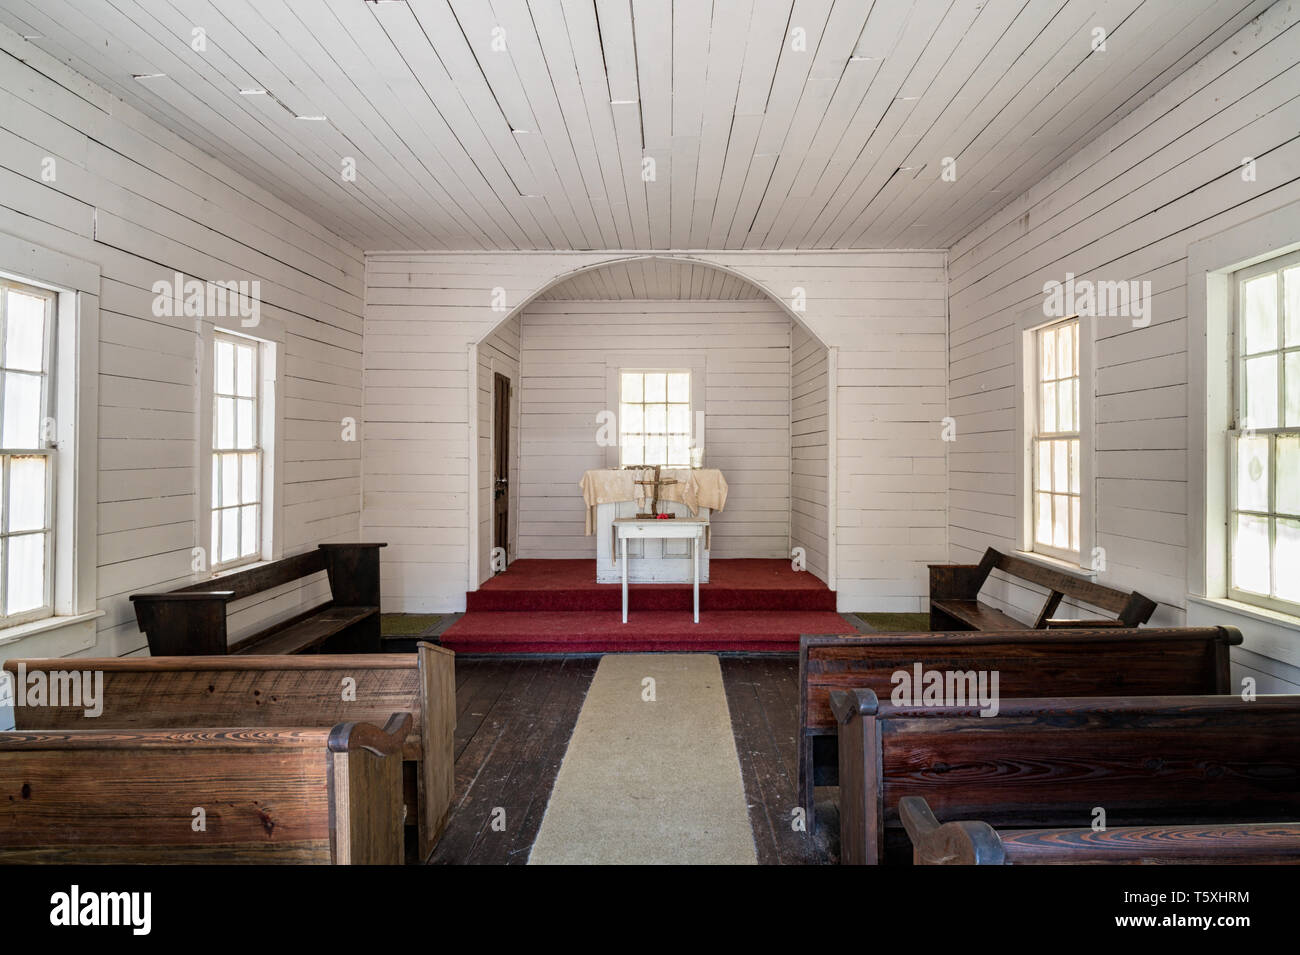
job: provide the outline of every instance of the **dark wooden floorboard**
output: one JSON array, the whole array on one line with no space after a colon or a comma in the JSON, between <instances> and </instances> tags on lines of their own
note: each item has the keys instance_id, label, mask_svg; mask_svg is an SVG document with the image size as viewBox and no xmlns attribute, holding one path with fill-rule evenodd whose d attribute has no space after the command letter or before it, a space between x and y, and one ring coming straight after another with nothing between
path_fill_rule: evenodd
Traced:
<instances>
[{"instance_id":1,"label":"dark wooden floorboard","mask_svg":"<svg viewBox=\"0 0 1300 955\"><path fill-rule=\"evenodd\" d=\"M513 658L460 656L457 660L456 792L451 818L430 862L437 864L525 864L540 827L563 757L599 661L595 656ZM794 655L722 656L721 667L760 864L822 864L837 861L833 819L815 835L793 830L791 812L797 805L797 659ZM492 829L493 810L504 810L504 830Z\"/></svg>"}]
</instances>

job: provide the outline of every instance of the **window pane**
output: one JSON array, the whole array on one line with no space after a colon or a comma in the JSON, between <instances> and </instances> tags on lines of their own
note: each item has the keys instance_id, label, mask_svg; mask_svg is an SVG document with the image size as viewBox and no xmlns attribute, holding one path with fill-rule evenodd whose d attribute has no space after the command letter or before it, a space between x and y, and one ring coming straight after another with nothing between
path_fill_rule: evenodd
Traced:
<instances>
[{"instance_id":1,"label":"window pane","mask_svg":"<svg viewBox=\"0 0 1300 955\"><path fill-rule=\"evenodd\" d=\"M235 414L235 398L215 398L217 412L215 446L219 449L228 449L236 446Z\"/></svg>"},{"instance_id":2,"label":"window pane","mask_svg":"<svg viewBox=\"0 0 1300 955\"><path fill-rule=\"evenodd\" d=\"M234 362L234 345L228 341L218 340L214 343L215 361L215 391L227 395L234 393Z\"/></svg>"},{"instance_id":3,"label":"window pane","mask_svg":"<svg viewBox=\"0 0 1300 955\"><path fill-rule=\"evenodd\" d=\"M1053 486L1054 491L1066 491L1071 485L1069 470L1069 441L1061 440L1053 442L1054 469Z\"/></svg>"},{"instance_id":4,"label":"window pane","mask_svg":"<svg viewBox=\"0 0 1300 955\"><path fill-rule=\"evenodd\" d=\"M1279 570L1276 583L1277 591L1276 596L1291 601L1300 601L1300 573L1293 572L1295 568L1300 567L1300 521L1279 519L1276 525L1275 559ZM1289 567L1292 572L1282 572Z\"/></svg>"},{"instance_id":5,"label":"window pane","mask_svg":"<svg viewBox=\"0 0 1300 955\"><path fill-rule=\"evenodd\" d=\"M237 559L239 555L238 544L239 508L232 507L219 512L221 516L221 538L220 561L225 562Z\"/></svg>"},{"instance_id":6,"label":"window pane","mask_svg":"<svg viewBox=\"0 0 1300 955\"><path fill-rule=\"evenodd\" d=\"M21 369L36 372L44 371L43 357L44 352L46 299L8 289L4 362L4 366L11 369Z\"/></svg>"},{"instance_id":7,"label":"window pane","mask_svg":"<svg viewBox=\"0 0 1300 955\"><path fill-rule=\"evenodd\" d=\"M212 507L216 508L220 506L220 455L213 455L212 462Z\"/></svg>"},{"instance_id":8,"label":"window pane","mask_svg":"<svg viewBox=\"0 0 1300 955\"><path fill-rule=\"evenodd\" d=\"M1055 378L1056 363L1055 354L1055 336L1051 330L1044 330L1039 333L1040 353L1040 379L1045 380Z\"/></svg>"},{"instance_id":9,"label":"window pane","mask_svg":"<svg viewBox=\"0 0 1300 955\"><path fill-rule=\"evenodd\" d=\"M4 413L2 445L10 449L34 449L41 446L40 429L42 416L41 407L41 376L22 373L9 372L4 375Z\"/></svg>"},{"instance_id":10,"label":"window pane","mask_svg":"<svg viewBox=\"0 0 1300 955\"><path fill-rule=\"evenodd\" d=\"M1073 439L1069 441L1069 457L1070 483L1069 488L1071 492L1076 494L1080 493L1080 465L1079 461L1080 453L1080 443L1079 439Z\"/></svg>"},{"instance_id":11,"label":"window pane","mask_svg":"<svg viewBox=\"0 0 1300 955\"><path fill-rule=\"evenodd\" d=\"M1073 376L1074 359L1073 354L1074 333L1075 324L1061 326L1057 331L1058 340L1057 345L1057 367L1055 377L1066 378Z\"/></svg>"},{"instance_id":12,"label":"window pane","mask_svg":"<svg viewBox=\"0 0 1300 955\"><path fill-rule=\"evenodd\" d=\"M223 454L222 459L222 498L221 505L224 507L240 503L239 460L239 454Z\"/></svg>"},{"instance_id":13,"label":"window pane","mask_svg":"<svg viewBox=\"0 0 1300 955\"><path fill-rule=\"evenodd\" d=\"M258 461L259 455L254 452L241 455L242 483L241 502L257 502L260 498L258 485L259 472Z\"/></svg>"},{"instance_id":14,"label":"window pane","mask_svg":"<svg viewBox=\"0 0 1300 955\"><path fill-rule=\"evenodd\" d=\"M1058 431L1056 411L1057 407L1056 396L1056 383L1047 383L1042 386L1042 398L1041 402L1042 416L1041 428L1044 433L1052 433Z\"/></svg>"},{"instance_id":15,"label":"window pane","mask_svg":"<svg viewBox=\"0 0 1300 955\"><path fill-rule=\"evenodd\" d=\"M1269 428L1277 426L1278 383L1277 381L1278 355L1270 355L1246 360L1246 418L1251 428Z\"/></svg>"},{"instance_id":16,"label":"window pane","mask_svg":"<svg viewBox=\"0 0 1300 955\"><path fill-rule=\"evenodd\" d=\"M1058 416L1059 430L1064 431L1071 431L1076 430L1075 421L1075 412L1073 405L1074 388L1072 382L1062 382L1058 388L1058 405L1059 411Z\"/></svg>"},{"instance_id":17,"label":"window pane","mask_svg":"<svg viewBox=\"0 0 1300 955\"><path fill-rule=\"evenodd\" d=\"M8 531L44 530L46 517L46 458L42 456L25 456L11 458L8 510Z\"/></svg>"},{"instance_id":18,"label":"window pane","mask_svg":"<svg viewBox=\"0 0 1300 955\"><path fill-rule=\"evenodd\" d=\"M1073 365L1071 371L1071 375L1076 377L1080 375L1079 368L1079 345L1080 323L1076 320L1071 326L1073 349Z\"/></svg>"},{"instance_id":19,"label":"window pane","mask_svg":"<svg viewBox=\"0 0 1300 955\"><path fill-rule=\"evenodd\" d=\"M667 464L667 446L665 437L647 435L645 442L645 464L650 466Z\"/></svg>"},{"instance_id":20,"label":"window pane","mask_svg":"<svg viewBox=\"0 0 1300 955\"><path fill-rule=\"evenodd\" d=\"M1267 519L1238 514L1235 518L1234 537L1233 584L1238 589L1263 594L1269 594L1269 536Z\"/></svg>"},{"instance_id":21,"label":"window pane","mask_svg":"<svg viewBox=\"0 0 1300 955\"><path fill-rule=\"evenodd\" d=\"M1050 545L1052 540L1052 527L1051 516L1052 512L1051 495L1043 493L1035 494L1036 504L1035 539L1037 543Z\"/></svg>"},{"instance_id":22,"label":"window pane","mask_svg":"<svg viewBox=\"0 0 1300 955\"><path fill-rule=\"evenodd\" d=\"M8 537L8 569L6 593L6 613L14 614L39 608L44 605L45 559L46 534L39 533Z\"/></svg>"},{"instance_id":23,"label":"window pane","mask_svg":"<svg viewBox=\"0 0 1300 955\"><path fill-rule=\"evenodd\" d=\"M1243 283L1243 325L1246 355L1277 349L1277 277L1275 273L1256 278Z\"/></svg>"},{"instance_id":24,"label":"window pane","mask_svg":"<svg viewBox=\"0 0 1300 955\"><path fill-rule=\"evenodd\" d=\"M241 347L237 348L236 377L236 392L242 396L253 397L255 393L254 388L254 373L253 375L255 352L254 347Z\"/></svg>"},{"instance_id":25,"label":"window pane","mask_svg":"<svg viewBox=\"0 0 1300 955\"><path fill-rule=\"evenodd\" d=\"M667 375L663 373L645 373L645 402L663 402L667 400L666 391L666 381Z\"/></svg>"},{"instance_id":26,"label":"window pane","mask_svg":"<svg viewBox=\"0 0 1300 955\"><path fill-rule=\"evenodd\" d=\"M1287 427L1300 426L1300 352L1285 355L1285 419Z\"/></svg>"},{"instance_id":27,"label":"window pane","mask_svg":"<svg viewBox=\"0 0 1300 955\"><path fill-rule=\"evenodd\" d=\"M1285 314L1285 346L1291 346L1300 345L1300 267L1288 269L1284 272Z\"/></svg>"},{"instance_id":28,"label":"window pane","mask_svg":"<svg viewBox=\"0 0 1300 955\"><path fill-rule=\"evenodd\" d=\"M1300 435L1279 435L1276 440L1277 463L1276 476L1276 507L1278 512L1293 515L1300 515ZM1281 564L1278 566L1296 568L1295 578L1300 579L1300 565Z\"/></svg>"},{"instance_id":29,"label":"window pane","mask_svg":"<svg viewBox=\"0 0 1300 955\"><path fill-rule=\"evenodd\" d=\"M689 466L690 461L689 454L689 440L687 436L682 435L668 438L668 464L676 466Z\"/></svg>"},{"instance_id":30,"label":"window pane","mask_svg":"<svg viewBox=\"0 0 1300 955\"><path fill-rule=\"evenodd\" d=\"M664 434L667 429L666 406L662 404L652 405L646 404L644 411L644 429L647 434Z\"/></svg>"},{"instance_id":31,"label":"window pane","mask_svg":"<svg viewBox=\"0 0 1300 955\"><path fill-rule=\"evenodd\" d=\"M671 402L690 402L689 373L673 373L668 375L667 400Z\"/></svg>"},{"instance_id":32,"label":"window pane","mask_svg":"<svg viewBox=\"0 0 1300 955\"><path fill-rule=\"evenodd\" d=\"M643 391L642 384L643 376L639 373L622 373L621 398L623 402L641 402L643 398Z\"/></svg>"},{"instance_id":33,"label":"window pane","mask_svg":"<svg viewBox=\"0 0 1300 955\"><path fill-rule=\"evenodd\" d=\"M1053 546L1064 549L1069 549L1069 498L1061 495L1053 495Z\"/></svg>"},{"instance_id":34,"label":"window pane","mask_svg":"<svg viewBox=\"0 0 1300 955\"><path fill-rule=\"evenodd\" d=\"M622 424L621 430L625 433L639 433L643 431L643 421L642 406L638 404L625 404L621 406L620 416Z\"/></svg>"},{"instance_id":35,"label":"window pane","mask_svg":"<svg viewBox=\"0 0 1300 955\"><path fill-rule=\"evenodd\" d=\"M1260 511L1267 511L1269 496L1268 437L1238 438L1237 485L1237 509Z\"/></svg>"},{"instance_id":36,"label":"window pane","mask_svg":"<svg viewBox=\"0 0 1300 955\"><path fill-rule=\"evenodd\" d=\"M237 418L237 430L236 439L238 448L246 448L252 447L256 444L254 420L255 401L248 399L238 399L236 404Z\"/></svg>"},{"instance_id":37,"label":"window pane","mask_svg":"<svg viewBox=\"0 0 1300 955\"><path fill-rule=\"evenodd\" d=\"M635 435L624 435L622 439L622 460L624 465L633 466L638 466L644 463L643 446L643 439L639 433Z\"/></svg>"},{"instance_id":38,"label":"window pane","mask_svg":"<svg viewBox=\"0 0 1300 955\"><path fill-rule=\"evenodd\" d=\"M249 505L239 509L241 514L241 538L240 557L246 557L254 555L260 548L257 517L259 508L255 505Z\"/></svg>"},{"instance_id":39,"label":"window pane","mask_svg":"<svg viewBox=\"0 0 1300 955\"><path fill-rule=\"evenodd\" d=\"M687 434L690 430L690 420L689 405L683 404L673 404L668 406L667 430L671 433L678 434Z\"/></svg>"},{"instance_id":40,"label":"window pane","mask_svg":"<svg viewBox=\"0 0 1300 955\"><path fill-rule=\"evenodd\" d=\"M1037 462L1035 486L1037 490L1051 490L1051 441L1037 441Z\"/></svg>"}]
</instances>

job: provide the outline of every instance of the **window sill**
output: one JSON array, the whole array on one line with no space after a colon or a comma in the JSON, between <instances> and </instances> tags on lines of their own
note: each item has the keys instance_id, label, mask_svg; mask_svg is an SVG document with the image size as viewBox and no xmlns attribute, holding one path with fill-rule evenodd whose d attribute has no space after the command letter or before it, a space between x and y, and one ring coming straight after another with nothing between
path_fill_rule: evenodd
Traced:
<instances>
[{"instance_id":1,"label":"window sill","mask_svg":"<svg viewBox=\"0 0 1300 955\"><path fill-rule=\"evenodd\" d=\"M1186 600L1190 602L1248 617L1277 626L1300 632L1300 617L1226 598L1210 598L1189 594Z\"/></svg>"},{"instance_id":2,"label":"window sill","mask_svg":"<svg viewBox=\"0 0 1300 955\"><path fill-rule=\"evenodd\" d=\"M67 628L84 624L105 615L106 611L99 609L82 614L54 616L0 630L0 648L34 635L51 633Z\"/></svg>"},{"instance_id":3,"label":"window sill","mask_svg":"<svg viewBox=\"0 0 1300 955\"><path fill-rule=\"evenodd\" d=\"M1013 556L1055 570L1061 571L1088 580L1095 581L1098 576L1098 572L1085 568L1078 564L1069 561L1035 552L1016 550Z\"/></svg>"}]
</instances>

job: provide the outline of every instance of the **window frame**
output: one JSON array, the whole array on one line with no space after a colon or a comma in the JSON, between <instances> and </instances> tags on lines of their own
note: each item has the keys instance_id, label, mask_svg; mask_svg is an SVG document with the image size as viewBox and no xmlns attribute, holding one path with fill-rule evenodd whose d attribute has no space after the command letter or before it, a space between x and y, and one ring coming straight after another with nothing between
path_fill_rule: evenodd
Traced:
<instances>
[{"instance_id":1,"label":"window frame","mask_svg":"<svg viewBox=\"0 0 1300 955\"><path fill-rule=\"evenodd\" d=\"M1074 564L1082 564L1082 414L1080 406L1082 395L1081 363L1079 353L1079 343L1082 333L1082 323L1078 315L1043 324L1032 330L1033 350L1033 394L1032 427L1027 438L1030 448L1030 457L1027 465L1030 475L1030 521L1026 538L1028 549L1032 552ZM1037 534L1039 518L1039 459L1038 448L1043 442L1074 441L1078 443L1076 462L1078 492L1068 487L1060 492L1054 486L1047 493L1055 509L1057 497L1064 495L1072 511L1067 517L1067 537L1076 538L1077 548L1061 547L1039 541ZM1058 386L1063 381L1074 381L1073 418L1078 419L1079 428L1047 431L1044 424L1043 391L1049 382ZM1045 333L1056 333L1063 327L1073 327L1073 376L1048 379L1043 376L1043 346ZM1079 503L1079 526L1076 532L1072 503L1076 499ZM1069 477L1069 465L1067 452L1067 482Z\"/></svg>"},{"instance_id":2,"label":"window frame","mask_svg":"<svg viewBox=\"0 0 1300 955\"><path fill-rule=\"evenodd\" d=\"M641 463L629 463L625 456L624 435L632 433L624 430L623 405L628 404L639 404L644 415L646 404L644 390L640 402L624 402L623 397L623 379L625 375L640 374L662 374L666 375L683 374L687 375L687 432L664 431L665 438L683 434L687 437L687 455L684 463L665 462L660 466L671 469L689 469L691 465L691 440L694 436L694 416L696 409L695 376L694 369L687 367L623 367L616 370L615 385L618 402L618 430L617 459L619 468L648 468L656 465L644 463L644 444ZM651 402L654 406L662 403L665 407L683 402L669 402L665 391L665 402ZM644 436L657 433L643 430L634 433ZM665 458L669 457L666 447Z\"/></svg>"},{"instance_id":3,"label":"window frame","mask_svg":"<svg viewBox=\"0 0 1300 955\"><path fill-rule=\"evenodd\" d=\"M58 352L59 292L0 274L0 424L4 420L5 382L11 371L5 367L8 290L13 290L45 301L41 367L40 423L36 447L6 449L0 446L0 493L6 497L0 507L0 590L0 634L9 628L55 616L56 610L56 579L58 574L57 525L60 518L58 492L59 447L44 432L46 420L58 420L55 414L58 394ZM40 606L13 614L6 614L8 598L9 539L14 536L31 536L39 533L44 539L45 564L42 585L42 601ZM11 510L8 499L12 458L37 455L45 457L45 511L40 529L10 533L8 526ZM34 374L26 371L14 371L18 374Z\"/></svg>"},{"instance_id":4,"label":"window frame","mask_svg":"<svg viewBox=\"0 0 1300 955\"><path fill-rule=\"evenodd\" d=\"M1279 512L1277 508L1277 441L1280 436L1300 435L1300 422L1289 424L1285 416L1286 356L1300 353L1300 342L1289 346L1284 339L1286 292L1282 272L1300 267L1300 250L1271 256L1259 262L1234 270L1228 275L1227 360L1227 392L1229 399L1225 437L1224 513L1226 521L1222 554L1225 590L1228 599L1293 616L1300 616L1300 602L1277 596L1276 531L1278 519L1298 519L1300 515ZM1245 414L1247 406L1245 335L1244 287L1247 282L1269 275L1276 275L1277 315L1279 337L1275 348L1252 354L1250 358L1277 355L1276 401L1277 426L1256 428ZM1269 593L1263 594L1236 586L1234 573L1237 551L1235 526L1237 515L1245 513L1268 521ZM1238 458L1241 439L1247 436L1268 438L1269 462L1267 511L1238 508Z\"/></svg>"},{"instance_id":5,"label":"window frame","mask_svg":"<svg viewBox=\"0 0 1300 955\"><path fill-rule=\"evenodd\" d=\"M213 578L281 557L284 551L283 509L276 504L280 499L284 475L282 434L283 402L279 384L279 367L283 361L285 334L281 324L263 315L254 335L240 326L237 320L202 319L203 360L201 366L199 421L200 427L196 466L199 476L199 513L198 544L203 548L204 562L193 567L194 574L202 578ZM212 535L213 497L212 471L215 448L215 342L225 336L253 343L258 346L258 417L262 455L261 468L261 512L259 516L260 545L254 554L224 563L215 562L216 548Z\"/></svg>"},{"instance_id":6,"label":"window frame","mask_svg":"<svg viewBox=\"0 0 1300 955\"><path fill-rule=\"evenodd\" d=\"M267 535L265 525L266 513L263 501L267 478L264 416L265 390L262 378L263 366L267 359L265 342L219 329L214 332L211 360L214 364L214 382L212 392L212 423L214 442L210 449L214 486L209 501L210 516L209 531L210 539L209 564L214 572L223 572L263 560ZM219 561L220 512L236 508L241 509L251 503L256 509L257 545L251 553L237 556L227 561ZM217 484L225 485L219 460L225 455L234 454L241 456L250 453L255 454L257 479L256 500L251 502L241 500L236 506L217 502ZM237 443L234 448L216 448L215 443L218 427L218 414L220 399L249 400L253 401L253 429L252 444L246 447ZM234 392L228 394L218 390L215 374L217 347L224 342L237 349L252 351L252 396L238 395L238 361L237 356L233 372L235 379ZM236 529L242 543L243 528L241 523ZM238 435L238 415L232 424ZM242 467L236 479L242 485Z\"/></svg>"}]
</instances>

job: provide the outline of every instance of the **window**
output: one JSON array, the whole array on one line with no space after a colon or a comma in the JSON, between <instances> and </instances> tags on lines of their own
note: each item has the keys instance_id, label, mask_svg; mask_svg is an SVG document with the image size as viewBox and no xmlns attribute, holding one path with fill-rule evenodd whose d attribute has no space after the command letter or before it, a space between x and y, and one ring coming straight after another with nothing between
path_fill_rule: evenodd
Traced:
<instances>
[{"instance_id":1,"label":"window","mask_svg":"<svg viewBox=\"0 0 1300 955\"><path fill-rule=\"evenodd\" d=\"M52 377L56 295L52 292L0 278L0 487L0 627L52 615L53 611L53 537L56 452L52 427L54 394Z\"/></svg>"},{"instance_id":2,"label":"window","mask_svg":"<svg viewBox=\"0 0 1300 955\"><path fill-rule=\"evenodd\" d=\"M264 344L258 341L218 332L213 339L213 372L211 562L213 570L262 559L264 549L263 513L266 463L264 416Z\"/></svg>"},{"instance_id":3,"label":"window","mask_svg":"<svg viewBox=\"0 0 1300 955\"><path fill-rule=\"evenodd\" d=\"M1078 562L1081 532L1079 319L1073 318L1032 331L1035 375L1033 423L1029 450L1032 473L1032 551Z\"/></svg>"},{"instance_id":4,"label":"window","mask_svg":"<svg viewBox=\"0 0 1300 955\"><path fill-rule=\"evenodd\" d=\"M1238 272L1234 277L1235 325L1233 415L1229 433L1228 565L1230 594L1235 598L1294 613L1300 603L1300 452L1300 255L1293 255Z\"/></svg>"},{"instance_id":5,"label":"window","mask_svg":"<svg viewBox=\"0 0 1300 955\"><path fill-rule=\"evenodd\" d=\"M689 467L691 436L691 373L687 371L621 371L620 376L620 462L622 466L650 466Z\"/></svg>"}]
</instances>

